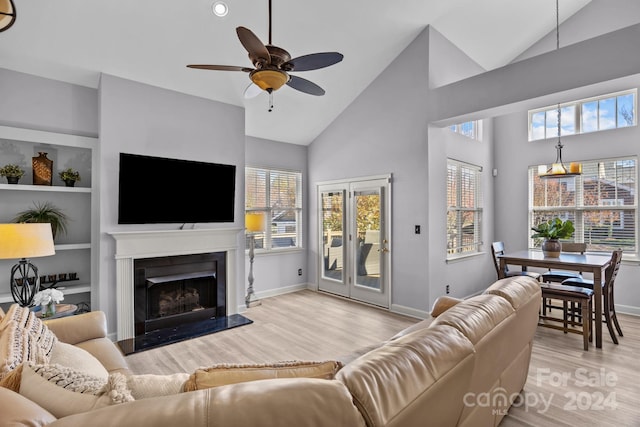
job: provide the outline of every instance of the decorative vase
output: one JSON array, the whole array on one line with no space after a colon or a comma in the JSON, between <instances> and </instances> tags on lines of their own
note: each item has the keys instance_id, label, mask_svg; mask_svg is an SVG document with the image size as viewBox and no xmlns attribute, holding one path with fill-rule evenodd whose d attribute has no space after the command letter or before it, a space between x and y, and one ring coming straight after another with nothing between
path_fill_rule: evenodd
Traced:
<instances>
[{"instance_id":1,"label":"decorative vase","mask_svg":"<svg viewBox=\"0 0 640 427\"><path fill-rule=\"evenodd\" d=\"M76 181L71 179L68 179L64 180L66 187L74 187Z\"/></svg>"},{"instance_id":2,"label":"decorative vase","mask_svg":"<svg viewBox=\"0 0 640 427\"><path fill-rule=\"evenodd\" d=\"M557 239L545 239L542 243L541 248L543 253L545 257L549 257L556 258L560 256L561 250L561 242Z\"/></svg>"},{"instance_id":3,"label":"decorative vase","mask_svg":"<svg viewBox=\"0 0 640 427\"><path fill-rule=\"evenodd\" d=\"M13 176L6 176L8 184L18 184L19 180L19 177Z\"/></svg>"},{"instance_id":4,"label":"decorative vase","mask_svg":"<svg viewBox=\"0 0 640 427\"><path fill-rule=\"evenodd\" d=\"M38 152L39 156L32 158L33 174L33 185L45 185L52 186L52 180L53 160L47 158L47 152Z\"/></svg>"},{"instance_id":5,"label":"decorative vase","mask_svg":"<svg viewBox=\"0 0 640 427\"><path fill-rule=\"evenodd\" d=\"M55 315L56 313L56 306L55 302L50 302L50 303L42 307L42 317L45 318L51 317Z\"/></svg>"}]
</instances>

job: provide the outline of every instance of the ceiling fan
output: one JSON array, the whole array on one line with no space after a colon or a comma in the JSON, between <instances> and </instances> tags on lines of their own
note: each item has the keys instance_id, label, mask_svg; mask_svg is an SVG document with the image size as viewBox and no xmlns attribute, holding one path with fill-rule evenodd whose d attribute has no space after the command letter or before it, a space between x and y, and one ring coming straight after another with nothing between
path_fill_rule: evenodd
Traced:
<instances>
[{"instance_id":1,"label":"ceiling fan","mask_svg":"<svg viewBox=\"0 0 640 427\"><path fill-rule=\"evenodd\" d=\"M343 55L337 52L326 52L304 55L292 59L289 53L285 50L272 44L271 30L272 10L272 1L269 0L269 42L265 45L250 29L240 26L236 28L237 36L248 53L249 58L255 68L236 66L196 64L186 65L190 68L210 70L233 71L240 71L247 72L252 82L245 91L245 99L258 95L263 90L271 96L273 92L285 85L307 94L321 96L325 94L324 89L309 80L290 74L292 72L315 70L330 66L342 61ZM269 112L274 107L270 104Z\"/></svg>"}]
</instances>

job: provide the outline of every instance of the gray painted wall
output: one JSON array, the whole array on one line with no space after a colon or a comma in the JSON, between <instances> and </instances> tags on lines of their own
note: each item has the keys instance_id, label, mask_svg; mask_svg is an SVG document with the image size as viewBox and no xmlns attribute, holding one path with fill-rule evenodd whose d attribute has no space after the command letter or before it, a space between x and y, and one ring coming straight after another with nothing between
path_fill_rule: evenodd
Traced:
<instances>
[{"instance_id":1,"label":"gray painted wall","mask_svg":"<svg viewBox=\"0 0 640 427\"><path fill-rule=\"evenodd\" d=\"M453 296L465 296L485 288L495 277L487 254L451 264L446 264L446 160L448 156L478 164L486 170L491 170L491 142L489 125L485 142L479 143L441 129L429 129L427 111L431 70L434 75L434 86L448 80L447 70L456 69L458 76L477 73L482 70L434 30L429 28L420 34L360 96L309 146L309 254L309 280L318 283L318 274L317 203L317 182L392 173L392 309L420 316L428 312L434 299L444 293L445 284L451 285ZM492 186L489 177L483 187L487 201L485 234L492 235L491 220ZM422 234L414 235L414 225L422 225ZM448 55L453 48L456 54ZM471 276L465 272L474 271Z\"/></svg>"},{"instance_id":2,"label":"gray painted wall","mask_svg":"<svg viewBox=\"0 0 640 427\"><path fill-rule=\"evenodd\" d=\"M119 152L123 152L237 165L236 184L235 219L234 224L222 224L206 225L210 228L244 227L244 112L242 108L191 96L108 75L102 75L100 85L100 175L101 179L100 202L100 283L99 308L107 313L111 330L115 330L116 300L115 241L106 233L118 231L177 229L177 224L117 225ZM243 302L244 290L241 279L244 275L244 263L241 256L235 270L239 281L237 300ZM208 199L215 198L215 188L202 187L203 203L209 203ZM166 185L174 177L160 175L158 185ZM238 244L244 245L243 235L239 233Z\"/></svg>"},{"instance_id":3,"label":"gray painted wall","mask_svg":"<svg viewBox=\"0 0 640 427\"><path fill-rule=\"evenodd\" d=\"M308 246L308 209L304 209L307 205L308 196L306 191L303 191L302 243L304 249L274 253L258 253L254 260L254 289L259 299L276 293L307 286L308 278L306 252ZM246 166L297 171L302 172L302 184L305 185L308 177L307 158L307 146L284 143L246 136L245 156ZM249 266L249 259L245 258L245 271L248 272ZM297 276L298 268L303 270L302 276Z\"/></svg>"},{"instance_id":4,"label":"gray painted wall","mask_svg":"<svg viewBox=\"0 0 640 427\"><path fill-rule=\"evenodd\" d=\"M98 135L98 90L17 72L6 69L0 68L0 118L0 125L45 131L94 137Z\"/></svg>"}]
</instances>

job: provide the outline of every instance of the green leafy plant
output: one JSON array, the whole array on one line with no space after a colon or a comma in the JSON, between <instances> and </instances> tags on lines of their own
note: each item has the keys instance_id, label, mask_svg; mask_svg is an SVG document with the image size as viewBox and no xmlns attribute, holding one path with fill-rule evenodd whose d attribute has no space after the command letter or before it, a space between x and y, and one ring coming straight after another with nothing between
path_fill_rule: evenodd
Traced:
<instances>
[{"instance_id":1,"label":"green leafy plant","mask_svg":"<svg viewBox=\"0 0 640 427\"><path fill-rule=\"evenodd\" d=\"M555 239L566 239L571 237L575 230L573 223L569 220L564 221L559 218L554 218L531 228L535 233L531 236L532 238Z\"/></svg>"},{"instance_id":2,"label":"green leafy plant","mask_svg":"<svg viewBox=\"0 0 640 427\"><path fill-rule=\"evenodd\" d=\"M19 166L14 164L8 164L1 168L0 169L0 176L7 177L13 177L20 178L24 175L25 171Z\"/></svg>"},{"instance_id":3,"label":"green leafy plant","mask_svg":"<svg viewBox=\"0 0 640 427\"><path fill-rule=\"evenodd\" d=\"M80 181L81 177L78 171L74 171L71 167L59 172L59 177L64 181L70 180L71 181Z\"/></svg>"},{"instance_id":4,"label":"green leafy plant","mask_svg":"<svg viewBox=\"0 0 640 427\"><path fill-rule=\"evenodd\" d=\"M54 239L59 232L66 233L66 228L68 217L58 208L49 202L34 202L34 207L21 212L13 219L14 222L19 223L50 223L52 228L52 232Z\"/></svg>"}]
</instances>

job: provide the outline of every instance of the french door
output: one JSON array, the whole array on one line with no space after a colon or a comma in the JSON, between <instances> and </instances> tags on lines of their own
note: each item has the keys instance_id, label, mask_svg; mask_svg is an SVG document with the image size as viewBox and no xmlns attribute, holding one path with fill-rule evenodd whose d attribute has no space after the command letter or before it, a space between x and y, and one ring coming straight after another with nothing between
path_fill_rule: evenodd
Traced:
<instances>
[{"instance_id":1,"label":"french door","mask_svg":"<svg viewBox=\"0 0 640 427\"><path fill-rule=\"evenodd\" d=\"M374 178L331 182L318 184L319 228L319 289L328 292L365 302L388 308L390 297L390 211L391 176Z\"/></svg>"}]
</instances>

